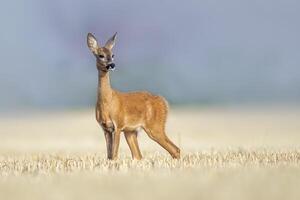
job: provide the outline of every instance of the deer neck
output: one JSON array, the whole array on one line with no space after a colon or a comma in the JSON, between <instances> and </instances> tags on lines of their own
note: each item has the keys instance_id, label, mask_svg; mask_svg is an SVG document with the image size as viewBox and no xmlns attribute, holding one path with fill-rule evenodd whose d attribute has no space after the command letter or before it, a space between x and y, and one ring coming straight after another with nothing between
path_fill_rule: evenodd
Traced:
<instances>
[{"instance_id":1,"label":"deer neck","mask_svg":"<svg viewBox=\"0 0 300 200\"><path fill-rule=\"evenodd\" d=\"M103 72L100 70L99 71L98 91L98 103L102 104L109 104L112 100L112 93L113 91L110 84L109 72Z\"/></svg>"}]
</instances>

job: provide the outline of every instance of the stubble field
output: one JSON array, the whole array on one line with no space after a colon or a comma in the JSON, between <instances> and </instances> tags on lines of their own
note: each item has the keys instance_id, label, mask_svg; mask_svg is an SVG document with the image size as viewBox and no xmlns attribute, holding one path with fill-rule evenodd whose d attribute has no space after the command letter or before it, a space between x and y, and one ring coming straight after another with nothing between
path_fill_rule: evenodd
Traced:
<instances>
[{"instance_id":1,"label":"stubble field","mask_svg":"<svg viewBox=\"0 0 300 200\"><path fill-rule=\"evenodd\" d=\"M282 107L276 106L257 107L213 108L178 108L172 109L168 122L167 132L169 136L182 150L182 159L174 160L159 146L147 137L143 132L139 134L139 143L144 157L142 161L131 160L129 149L126 144L124 136L121 139L119 160L114 161L106 161L104 137L94 118L93 110L57 112L25 112L17 114L4 115L0 116L0 199L134 199L275 199L300 199L300 193L300 107Z\"/></svg>"}]
</instances>

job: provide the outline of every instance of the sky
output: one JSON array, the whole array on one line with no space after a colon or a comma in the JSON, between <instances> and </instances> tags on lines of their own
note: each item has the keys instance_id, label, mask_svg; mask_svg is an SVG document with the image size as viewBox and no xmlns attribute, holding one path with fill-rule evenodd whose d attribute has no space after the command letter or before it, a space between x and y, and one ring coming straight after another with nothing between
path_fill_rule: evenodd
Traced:
<instances>
[{"instance_id":1,"label":"sky","mask_svg":"<svg viewBox=\"0 0 300 200\"><path fill-rule=\"evenodd\" d=\"M97 72L94 58L86 46L86 34L91 31L102 45L117 31L118 35L114 49L116 69L111 75L112 86L120 91L146 90L165 96L171 103L186 104L223 104L279 102L283 103L300 102L300 22L300 2L291 0L238 0L219 1L215 0L185 1L157 0L144 2L136 0L130 1L106 1L88 0L82 1L62 0L44 1L30 0L24 1L5 1L1 3L0 14L1 29L0 46L0 88L2 92L0 100L0 110L12 110L25 107L42 109L57 108L91 107L95 104L97 83Z\"/></svg>"}]
</instances>

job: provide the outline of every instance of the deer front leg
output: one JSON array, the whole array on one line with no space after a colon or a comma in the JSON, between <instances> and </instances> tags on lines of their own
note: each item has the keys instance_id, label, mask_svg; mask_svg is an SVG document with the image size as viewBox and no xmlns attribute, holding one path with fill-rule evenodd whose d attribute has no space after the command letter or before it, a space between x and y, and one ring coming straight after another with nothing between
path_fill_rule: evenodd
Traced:
<instances>
[{"instance_id":1,"label":"deer front leg","mask_svg":"<svg viewBox=\"0 0 300 200\"><path fill-rule=\"evenodd\" d=\"M112 152L112 159L115 160L116 160L118 156L118 152L120 140L120 135L121 131L117 129L114 133L113 135L113 139Z\"/></svg>"},{"instance_id":2,"label":"deer front leg","mask_svg":"<svg viewBox=\"0 0 300 200\"><path fill-rule=\"evenodd\" d=\"M129 132L125 132L125 136L126 140L131 152L133 160L134 159L141 160L142 158L142 157L139 147L137 140L137 132L135 131L131 131L133 132L127 131Z\"/></svg>"},{"instance_id":3,"label":"deer front leg","mask_svg":"<svg viewBox=\"0 0 300 200\"><path fill-rule=\"evenodd\" d=\"M105 138L106 142L107 152L107 157L108 159L112 159L112 154L113 156L112 149L113 143L113 139L114 125L111 123L106 123L102 122L101 125L104 131Z\"/></svg>"},{"instance_id":4,"label":"deer front leg","mask_svg":"<svg viewBox=\"0 0 300 200\"><path fill-rule=\"evenodd\" d=\"M107 159L112 159L112 143L113 139L112 135L113 133L108 131L104 131L105 138L106 142L107 152Z\"/></svg>"}]
</instances>

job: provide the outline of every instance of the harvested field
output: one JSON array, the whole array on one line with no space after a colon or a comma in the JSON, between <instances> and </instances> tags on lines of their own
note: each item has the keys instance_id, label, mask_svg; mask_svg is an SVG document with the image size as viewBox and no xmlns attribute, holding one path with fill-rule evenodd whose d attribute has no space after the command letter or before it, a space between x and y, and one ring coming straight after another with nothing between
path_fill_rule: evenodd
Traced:
<instances>
[{"instance_id":1,"label":"harvested field","mask_svg":"<svg viewBox=\"0 0 300 200\"><path fill-rule=\"evenodd\" d=\"M140 161L132 160L124 138L122 138L119 160L111 161L106 160L104 140L102 133L94 120L92 111L83 111L59 113L36 113L29 116L5 116L0 119L0 134L2 138L0 146L0 199L132 199L263 199L300 199L300 150L299 146L300 132L300 109L296 108L222 109L218 108L204 109L199 108L195 109L185 108L174 110L171 114L168 125L168 132L173 141L182 148L182 159L174 160L162 149L144 134L140 132L139 139L144 159Z\"/></svg>"}]
</instances>

